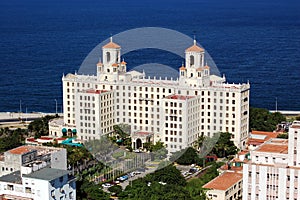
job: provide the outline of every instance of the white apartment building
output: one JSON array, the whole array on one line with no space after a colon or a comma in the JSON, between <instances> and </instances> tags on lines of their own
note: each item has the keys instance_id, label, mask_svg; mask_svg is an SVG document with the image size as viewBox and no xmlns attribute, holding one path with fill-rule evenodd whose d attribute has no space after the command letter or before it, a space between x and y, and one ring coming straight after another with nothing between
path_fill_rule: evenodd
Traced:
<instances>
[{"instance_id":1,"label":"white apartment building","mask_svg":"<svg viewBox=\"0 0 300 200\"><path fill-rule=\"evenodd\" d=\"M97 139L102 135L113 132L112 126L116 124L130 124L132 133L147 132L154 137L153 142L160 141L166 143L169 153L191 145L201 134L211 136L216 132L227 131L233 134L232 141L241 149L245 148L248 134L249 106L249 96L250 84L231 84L225 83L225 78L210 74L210 67L204 64L205 60L205 50L198 46L195 40L193 45L185 50L185 66L181 66L179 70L179 76L178 80L146 77L144 73L133 71L127 72L127 62L121 60L121 46L111 41L102 48L102 62L97 63L97 75L89 75L69 74L62 77L63 87L64 122L59 128L76 128L78 139L85 140ZM58 137L63 133L57 133L58 128L50 125L50 136L56 133ZM178 99L170 98L177 95L181 97ZM169 106L177 104L176 109Z\"/></svg>"},{"instance_id":2,"label":"white apartment building","mask_svg":"<svg viewBox=\"0 0 300 200\"><path fill-rule=\"evenodd\" d=\"M243 169L243 199L246 200L257 200L255 199L264 200L295 200L300 199L300 194L299 190L300 186L300 182L299 178L300 174L300 139L300 121L296 121L289 127L289 139L277 139L273 138L258 147L254 150L250 152L251 157L250 161L244 164Z\"/></svg>"},{"instance_id":3,"label":"white apartment building","mask_svg":"<svg viewBox=\"0 0 300 200\"><path fill-rule=\"evenodd\" d=\"M6 175L16 171L20 171L22 166L30 166L34 168L39 168L47 166L48 167L65 170L67 169L67 154L66 149L53 147L35 146L28 145L26 146L21 146L7 151L0 155L0 176Z\"/></svg>"},{"instance_id":4,"label":"white apartment building","mask_svg":"<svg viewBox=\"0 0 300 200\"><path fill-rule=\"evenodd\" d=\"M66 150L62 148L45 147L37 146L31 146L21 146L6 152L1 156L1 165L0 170L1 174L0 179L0 199L15 200L38 200L43 199L43 200L66 199L76 199L76 181L74 176L69 175L69 171L67 171L67 161Z\"/></svg>"}]
</instances>

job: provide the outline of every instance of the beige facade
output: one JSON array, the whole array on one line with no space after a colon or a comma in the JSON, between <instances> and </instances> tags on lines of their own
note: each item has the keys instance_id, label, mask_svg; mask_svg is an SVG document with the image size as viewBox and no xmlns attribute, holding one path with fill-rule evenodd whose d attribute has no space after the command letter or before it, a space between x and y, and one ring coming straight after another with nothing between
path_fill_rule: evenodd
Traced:
<instances>
[{"instance_id":1,"label":"beige facade","mask_svg":"<svg viewBox=\"0 0 300 200\"><path fill-rule=\"evenodd\" d=\"M97 64L97 75L92 76L73 74L69 74L63 77L64 124L68 126L75 126L77 131L77 135L79 139L87 140L97 138L112 131L111 126L115 124L130 124L132 133L139 132L148 132L152 134L154 138L154 142L161 141L168 145L168 150L172 151L191 145L197 138L200 134L211 136L216 132L225 131L232 133L234 143L241 149L245 148L248 134L249 102L249 93L250 87L249 83L243 84L231 84L225 83L225 77L220 77L210 74L210 67L204 64L205 56L205 50L197 46L196 43L186 50L186 66L182 66L179 71L179 76L178 80L157 78L146 78L145 74L135 71L126 72L126 62L120 61L121 47L112 41L103 47L102 60L104 61ZM173 131L182 132L183 137L181 145L178 141L181 138L176 138L176 142L171 145L169 137L166 137L165 130L172 131L165 125L171 123L166 121L165 102L171 101L179 103L182 100L174 100L167 98L172 95L193 96L197 103L192 105L188 103L186 107L176 108L178 112L185 112L184 117L182 114L182 122L178 122L177 128L173 128ZM98 95L91 93L85 93L90 90L97 91L105 90L111 95L106 99L100 98L98 102L89 102L95 107L90 107L90 112L83 115L80 111L84 112L85 106L87 102L80 101L80 96L90 96L90 100ZM99 104L105 101L110 101L114 105L109 105L110 109L100 110ZM191 130L188 119L192 116L196 117L192 125ZM101 116L106 116L105 119L109 121L104 125L101 120ZM185 105L184 101L180 105Z\"/></svg>"}]
</instances>

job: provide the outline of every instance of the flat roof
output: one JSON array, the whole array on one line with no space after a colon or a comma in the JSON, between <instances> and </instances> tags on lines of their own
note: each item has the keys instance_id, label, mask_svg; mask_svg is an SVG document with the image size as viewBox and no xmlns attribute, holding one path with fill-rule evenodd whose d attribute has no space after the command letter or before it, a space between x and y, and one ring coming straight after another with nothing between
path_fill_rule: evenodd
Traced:
<instances>
[{"instance_id":1,"label":"flat roof","mask_svg":"<svg viewBox=\"0 0 300 200\"><path fill-rule=\"evenodd\" d=\"M28 146L22 146L9 150L10 153L15 154L23 154L33 151L33 149Z\"/></svg>"},{"instance_id":2,"label":"flat roof","mask_svg":"<svg viewBox=\"0 0 300 200\"><path fill-rule=\"evenodd\" d=\"M272 138L276 138L277 137L279 133L277 132L273 132L257 131L252 131L249 136L247 143L251 145L259 145Z\"/></svg>"},{"instance_id":3,"label":"flat roof","mask_svg":"<svg viewBox=\"0 0 300 200\"><path fill-rule=\"evenodd\" d=\"M8 152L13 154L17 154L21 155L29 152L36 151L38 155L44 155L53 152L59 151L63 149L64 148L56 147L39 146L31 145L23 145L10 150Z\"/></svg>"},{"instance_id":4,"label":"flat roof","mask_svg":"<svg viewBox=\"0 0 300 200\"><path fill-rule=\"evenodd\" d=\"M0 182L4 182L15 183L20 183L22 182L21 175L20 171L16 171L11 173L0 177Z\"/></svg>"},{"instance_id":5,"label":"flat roof","mask_svg":"<svg viewBox=\"0 0 300 200\"><path fill-rule=\"evenodd\" d=\"M23 174L23 177L38 179L50 181L58 178L67 174L69 174L69 171L65 170L50 168L43 168L39 170L29 174Z\"/></svg>"},{"instance_id":6,"label":"flat roof","mask_svg":"<svg viewBox=\"0 0 300 200\"><path fill-rule=\"evenodd\" d=\"M220 175L203 186L203 188L210 189L220 190L224 190L224 191L228 189L238 182L238 181L242 180L243 176L243 174L242 173L234 172L224 172L224 173Z\"/></svg>"},{"instance_id":7,"label":"flat roof","mask_svg":"<svg viewBox=\"0 0 300 200\"><path fill-rule=\"evenodd\" d=\"M257 151L262 152L267 152L278 153L287 154L288 152L288 146L286 145L278 145L268 144L264 144L266 145L262 145L261 148L257 149Z\"/></svg>"},{"instance_id":8,"label":"flat roof","mask_svg":"<svg viewBox=\"0 0 300 200\"><path fill-rule=\"evenodd\" d=\"M287 154L288 152L288 139L280 139L274 138L269 140L257 148L255 151L262 152L279 153L283 154Z\"/></svg>"}]
</instances>

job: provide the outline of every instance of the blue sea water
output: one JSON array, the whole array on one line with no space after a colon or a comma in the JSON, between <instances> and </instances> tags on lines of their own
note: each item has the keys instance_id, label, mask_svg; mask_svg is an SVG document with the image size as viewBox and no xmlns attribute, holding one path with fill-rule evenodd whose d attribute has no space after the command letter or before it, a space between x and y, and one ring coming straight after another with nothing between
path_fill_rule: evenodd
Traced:
<instances>
[{"instance_id":1,"label":"blue sea water","mask_svg":"<svg viewBox=\"0 0 300 200\"><path fill-rule=\"evenodd\" d=\"M114 1L88 0L0 0L0 111L19 111L20 99L23 111L29 111L55 112L55 100L56 98L60 109L62 104L62 97L61 78L63 74L72 73L79 69L80 65L89 52L98 44L110 36L129 29L141 27L163 27L179 31L192 37L196 35L198 42L207 50L214 60L222 74L226 74L228 82L251 82L251 106L275 109L275 98L278 102L278 109L285 110L300 110L300 0L253 0L249 1L237 0L191 0L187 1L179 0L118 0ZM156 50L142 50L126 54L126 60L129 70L144 63L156 62L167 63L176 69L181 65L182 59L170 54L164 54Z\"/></svg>"}]
</instances>

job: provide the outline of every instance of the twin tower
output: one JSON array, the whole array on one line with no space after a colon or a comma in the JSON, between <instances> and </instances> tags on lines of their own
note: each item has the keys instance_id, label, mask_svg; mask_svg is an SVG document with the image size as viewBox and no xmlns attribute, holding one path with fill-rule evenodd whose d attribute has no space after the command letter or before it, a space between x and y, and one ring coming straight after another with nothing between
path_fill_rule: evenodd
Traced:
<instances>
[{"instance_id":1,"label":"twin tower","mask_svg":"<svg viewBox=\"0 0 300 200\"><path fill-rule=\"evenodd\" d=\"M208 65L204 65L205 59L204 60L205 54L205 50L197 45L196 40L194 40L194 44L185 50L185 67L183 64L179 69L179 80L181 84L187 84L190 86L209 86L210 68ZM117 81L121 79L127 79L126 76L127 72L126 65L127 64L123 59L121 62L121 46L113 42L111 36L110 42L102 47L102 58L103 64L101 61L97 63L97 75L99 81Z\"/></svg>"}]
</instances>

